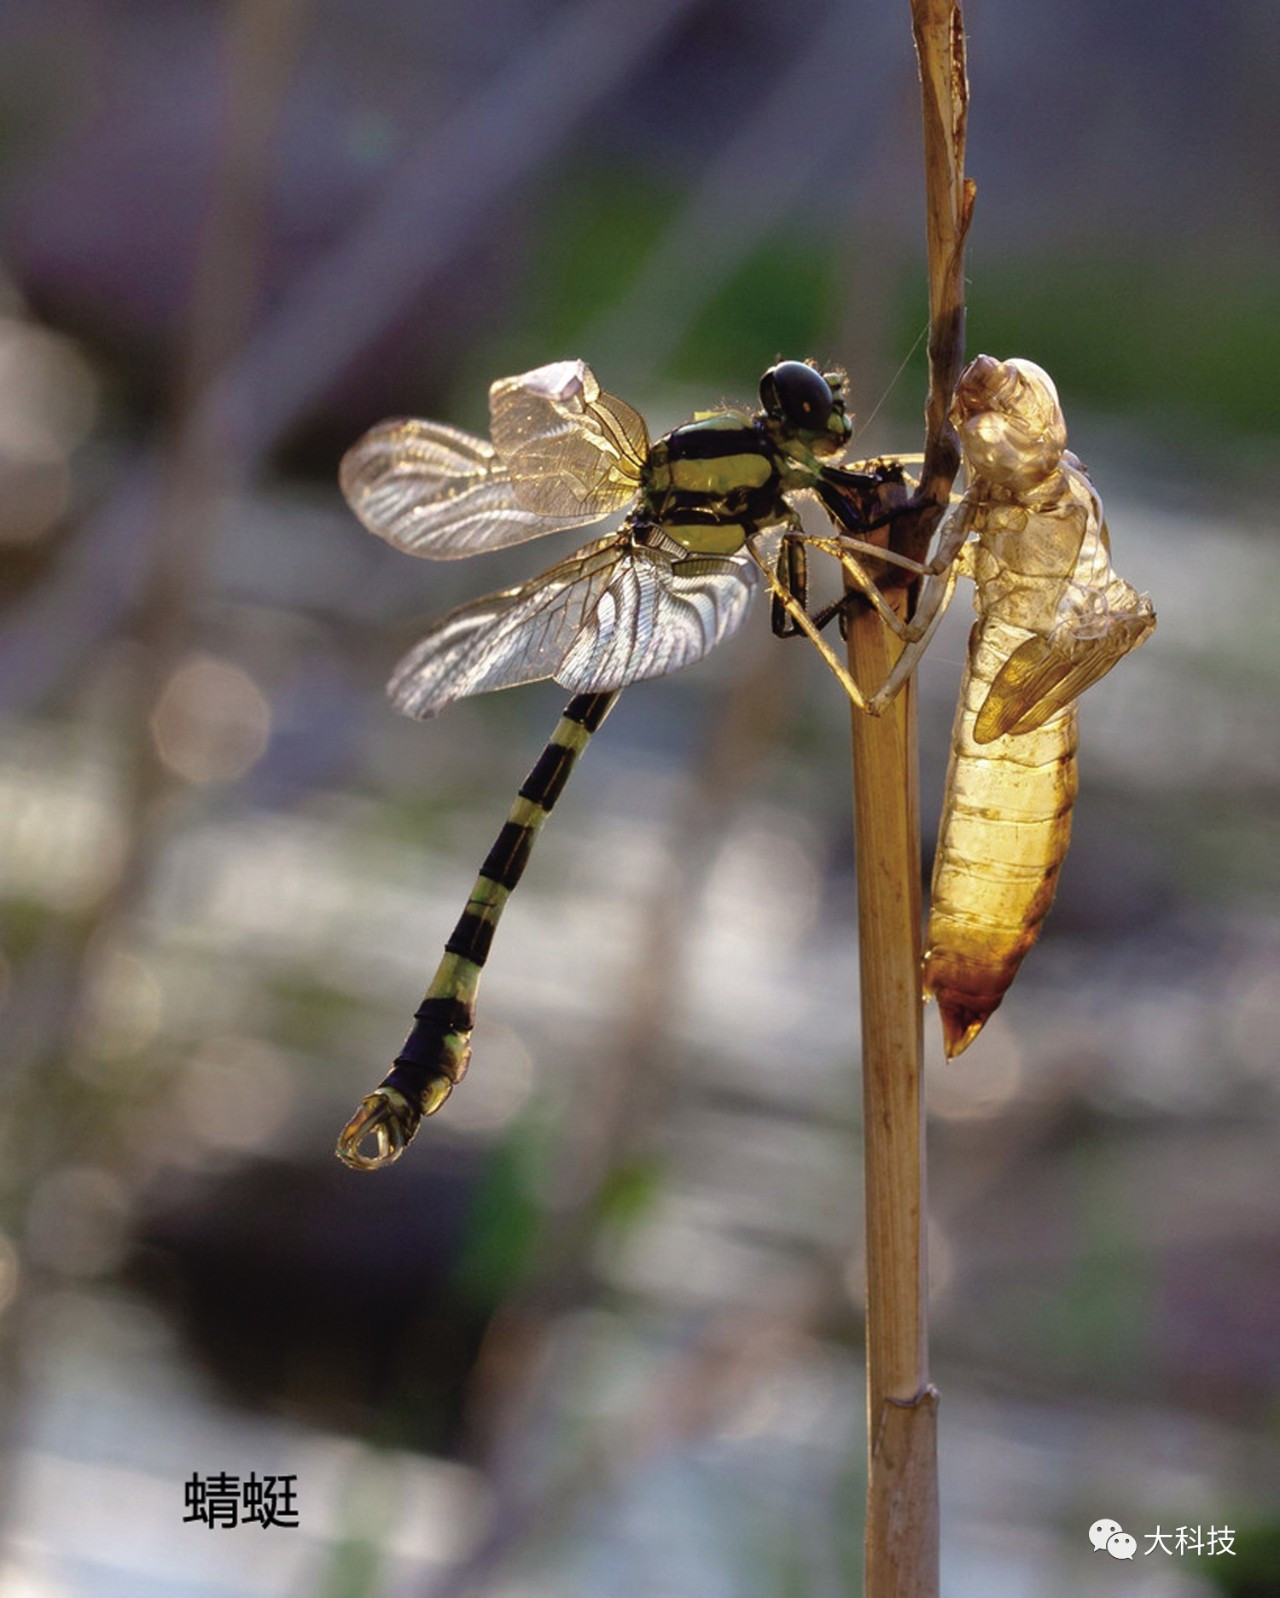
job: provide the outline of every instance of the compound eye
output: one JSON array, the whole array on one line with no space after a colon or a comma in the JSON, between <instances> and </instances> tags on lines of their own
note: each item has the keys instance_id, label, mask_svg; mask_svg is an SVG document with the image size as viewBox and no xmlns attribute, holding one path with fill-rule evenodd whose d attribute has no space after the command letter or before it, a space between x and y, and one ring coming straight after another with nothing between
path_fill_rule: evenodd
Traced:
<instances>
[{"instance_id":1,"label":"compound eye","mask_svg":"<svg viewBox=\"0 0 1280 1598\"><path fill-rule=\"evenodd\" d=\"M760 385L761 400L768 415L785 422L794 430L819 432L825 429L834 406L834 397L831 387L823 375L807 364L799 361L785 361L774 366L765 373Z\"/></svg>"}]
</instances>

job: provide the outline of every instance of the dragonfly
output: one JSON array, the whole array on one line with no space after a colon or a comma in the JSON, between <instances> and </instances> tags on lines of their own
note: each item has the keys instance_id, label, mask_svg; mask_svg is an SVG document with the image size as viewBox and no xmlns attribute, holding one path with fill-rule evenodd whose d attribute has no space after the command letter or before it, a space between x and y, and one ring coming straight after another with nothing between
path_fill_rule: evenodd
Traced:
<instances>
[{"instance_id":1,"label":"dragonfly","mask_svg":"<svg viewBox=\"0 0 1280 1598\"><path fill-rule=\"evenodd\" d=\"M827 621L844 613L842 599L810 615L805 550L815 548L838 561L852 587L897 623L865 557L920 574L924 568L859 535L875 528L855 510L880 488L904 483L900 466L886 461L854 469L839 464L852 436L843 374L806 361L780 360L760 378L760 411L712 410L652 442L641 414L601 386L585 362L554 362L491 385L488 441L432 420L391 420L372 428L342 459L339 485L364 527L411 555L461 559L629 511L617 532L595 539L528 581L463 605L437 622L395 668L387 691L398 710L418 719L433 717L458 698L551 677L573 694L491 848L393 1067L346 1124L337 1142L338 1157L355 1169L390 1165L463 1077L469 1061L478 984L503 907L522 876L535 839L584 749L626 685L692 664L737 630L762 576L771 592L774 632L808 635L856 705L869 702L821 635ZM805 532L795 502L806 493L818 497L833 522L830 536Z\"/></svg>"},{"instance_id":2,"label":"dragonfly","mask_svg":"<svg viewBox=\"0 0 1280 1598\"><path fill-rule=\"evenodd\" d=\"M949 412L961 446L967 490L943 517L931 578L922 587L907 646L868 709L879 714L910 675L936 629L960 575L972 579L977 620L972 630L954 723L933 874L923 978L925 991L937 998L948 1059L967 1048L1003 999L1052 902L1068 847L1077 780L1077 700L1154 631L1156 619L1151 600L1114 572L1102 503L1079 459L1066 448L1066 426L1055 385L1046 371L1027 359L980 356L965 367Z\"/></svg>"}]
</instances>

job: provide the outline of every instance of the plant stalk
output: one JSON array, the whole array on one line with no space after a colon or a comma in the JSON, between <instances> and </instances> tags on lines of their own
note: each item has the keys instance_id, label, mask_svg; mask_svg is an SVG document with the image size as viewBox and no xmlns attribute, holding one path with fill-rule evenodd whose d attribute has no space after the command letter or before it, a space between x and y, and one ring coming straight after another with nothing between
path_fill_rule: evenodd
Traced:
<instances>
[{"instance_id":1,"label":"plant stalk","mask_svg":"<svg viewBox=\"0 0 1280 1598\"><path fill-rule=\"evenodd\" d=\"M939 1508L936 1440L938 1395L928 1371L925 1116L922 1068L921 901L915 685L911 681L882 718L853 713L852 732L860 946L865 1174L868 1479L863 1598L937 1598L939 1590ZM957 0L910 0L921 77L929 280L929 378L924 466L912 509L894 520L890 543L900 552L924 560L948 498L960 458L947 414L964 353L963 248L974 201L974 185L963 176L967 98L963 22ZM883 682L900 648L873 610L856 604L849 626L849 665L856 680L865 686ZM909 590L898 589L903 614L913 600Z\"/></svg>"},{"instance_id":2,"label":"plant stalk","mask_svg":"<svg viewBox=\"0 0 1280 1598\"><path fill-rule=\"evenodd\" d=\"M866 1322L868 1473L864 1598L937 1598L939 1570L938 1499L936 1460L936 1390L928 1383L926 1185L922 1067L921 904L914 683L909 683L885 715L876 719L854 711L852 728L861 984L867 1307ZM876 613L867 609L850 624L850 668L863 683L883 681L897 651Z\"/></svg>"}]
</instances>

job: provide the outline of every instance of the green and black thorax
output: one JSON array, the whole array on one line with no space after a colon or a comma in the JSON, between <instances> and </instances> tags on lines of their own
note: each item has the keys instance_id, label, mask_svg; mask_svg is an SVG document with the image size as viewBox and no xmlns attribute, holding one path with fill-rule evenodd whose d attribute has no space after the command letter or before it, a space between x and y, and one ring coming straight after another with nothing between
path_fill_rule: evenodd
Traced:
<instances>
[{"instance_id":1,"label":"green and black thorax","mask_svg":"<svg viewBox=\"0 0 1280 1598\"><path fill-rule=\"evenodd\" d=\"M733 410L704 414L653 443L644 470L636 519L657 523L666 535L697 554L733 554L761 528L796 519L786 494L817 487L824 472L823 458L838 454L848 442L852 427L844 408L842 373L823 373L805 362L785 361L769 369L760 382L763 410L753 416Z\"/></svg>"}]
</instances>

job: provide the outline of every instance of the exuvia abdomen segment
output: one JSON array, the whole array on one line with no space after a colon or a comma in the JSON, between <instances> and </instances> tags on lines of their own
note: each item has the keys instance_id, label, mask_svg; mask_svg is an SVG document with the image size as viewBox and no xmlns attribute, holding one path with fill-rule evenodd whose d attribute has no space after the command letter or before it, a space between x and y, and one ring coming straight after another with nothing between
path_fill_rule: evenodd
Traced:
<instances>
[{"instance_id":1,"label":"exuvia abdomen segment","mask_svg":"<svg viewBox=\"0 0 1280 1598\"><path fill-rule=\"evenodd\" d=\"M1071 812L1076 794L1077 716L1073 703L1032 731L979 743L974 735L978 714L1003 663L1031 634L989 616L975 625L955 722L933 874L924 971L924 988L938 1000L948 1058L962 1052L1002 1000L1049 909L1070 838Z\"/></svg>"}]
</instances>

